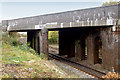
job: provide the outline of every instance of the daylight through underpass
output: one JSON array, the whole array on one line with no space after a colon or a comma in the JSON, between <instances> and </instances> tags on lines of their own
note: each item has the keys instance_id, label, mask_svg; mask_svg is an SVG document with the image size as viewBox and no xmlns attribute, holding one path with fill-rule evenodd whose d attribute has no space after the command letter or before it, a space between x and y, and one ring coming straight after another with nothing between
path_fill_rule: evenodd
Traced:
<instances>
[{"instance_id":1,"label":"daylight through underpass","mask_svg":"<svg viewBox=\"0 0 120 80\"><path fill-rule=\"evenodd\" d=\"M59 54L59 31L48 31L48 43L49 49L49 53L55 54Z\"/></svg>"}]
</instances>

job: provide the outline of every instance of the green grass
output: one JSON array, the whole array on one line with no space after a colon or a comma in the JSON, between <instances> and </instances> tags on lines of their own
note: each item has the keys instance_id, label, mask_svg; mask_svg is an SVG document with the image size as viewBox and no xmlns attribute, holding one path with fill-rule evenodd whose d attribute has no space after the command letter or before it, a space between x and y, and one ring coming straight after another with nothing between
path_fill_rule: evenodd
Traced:
<instances>
[{"instance_id":1,"label":"green grass","mask_svg":"<svg viewBox=\"0 0 120 80\"><path fill-rule=\"evenodd\" d=\"M46 78L50 77L51 78L55 78L66 77L66 75L62 74L64 75L62 75L58 73L54 70L52 69L53 65L52 66L51 62L48 61L43 53L39 54L41 55L36 55L36 54L31 52L30 50L29 52L29 48L24 50L20 48L22 47L18 46L12 46L8 44L3 44L2 47L2 63L3 65L10 64L18 64L22 66L15 67L17 66L13 66L12 69L10 66L8 67L3 66L3 68L7 71L3 72L3 74L2 78L13 78L14 76L15 75L19 74L19 75L19 77L23 78L36 78L34 77L41 78ZM23 73L21 72L17 72L21 70L21 69L25 70L23 72L26 72L26 76L28 77L26 77L23 75L21 74ZM29 68L32 68L32 71L30 72L29 73ZM49 66L44 65L46 64ZM20 75L19 73L20 73L21 73ZM7 72L8 71L10 72Z\"/></svg>"},{"instance_id":2,"label":"green grass","mask_svg":"<svg viewBox=\"0 0 120 80\"><path fill-rule=\"evenodd\" d=\"M21 50L19 46L16 46L16 47L5 44L4 46L3 44L3 48L2 51L3 49L2 54L2 59L4 63L8 63L11 62L12 64L13 60L16 61L22 62L23 61L30 61L32 59L37 60L41 59L41 57L30 52L26 50L25 52L25 50ZM42 55L42 59L43 57L45 55ZM39 57L39 58L38 59L38 57Z\"/></svg>"}]
</instances>

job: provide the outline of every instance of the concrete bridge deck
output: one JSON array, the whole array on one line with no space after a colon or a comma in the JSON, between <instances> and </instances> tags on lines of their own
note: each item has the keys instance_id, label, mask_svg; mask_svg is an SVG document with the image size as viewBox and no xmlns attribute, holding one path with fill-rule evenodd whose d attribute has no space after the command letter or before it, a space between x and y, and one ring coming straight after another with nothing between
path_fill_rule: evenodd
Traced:
<instances>
[{"instance_id":1,"label":"concrete bridge deck","mask_svg":"<svg viewBox=\"0 0 120 80\"><path fill-rule=\"evenodd\" d=\"M78 27L88 27L95 26L93 27L100 26L117 25L119 25L120 23L120 4L118 5L114 5L110 6L100 7L84 9L77 10L64 12L51 14L40 15L38 16L28 17L16 19L8 20L3 20L2 22L2 26L4 29L8 26L7 30L10 31L17 31L18 29L18 31L22 30L20 31L29 30L35 30L45 28L52 29L57 28L61 28Z\"/></svg>"}]
</instances>

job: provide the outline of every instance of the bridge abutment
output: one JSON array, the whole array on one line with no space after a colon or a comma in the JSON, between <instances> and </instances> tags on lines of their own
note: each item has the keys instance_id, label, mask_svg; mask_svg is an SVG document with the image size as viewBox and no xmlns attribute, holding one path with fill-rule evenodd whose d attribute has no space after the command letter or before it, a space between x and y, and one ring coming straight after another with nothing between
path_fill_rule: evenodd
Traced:
<instances>
[{"instance_id":1,"label":"bridge abutment","mask_svg":"<svg viewBox=\"0 0 120 80\"><path fill-rule=\"evenodd\" d=\"M107 28L101 31L102 41L102 50L103 64L102 63L103 68L110 70L113 70L113 67L115 71L120 73L120 61L119 63L120 57L120 51L119 53L120 49L119 51L120 46L119 48L120 42L119 43L120 37L119 39L120 35L120 32L114 32L110 29L112 28Z\"/></svg>"}]
</instances>

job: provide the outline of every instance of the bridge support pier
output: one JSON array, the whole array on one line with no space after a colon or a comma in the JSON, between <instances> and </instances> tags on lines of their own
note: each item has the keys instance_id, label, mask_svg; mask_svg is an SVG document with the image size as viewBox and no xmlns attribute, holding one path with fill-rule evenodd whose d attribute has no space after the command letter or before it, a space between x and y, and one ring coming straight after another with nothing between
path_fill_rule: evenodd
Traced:
<instances>
[{"instance_id":1,"label":"bridge support pier","mask_svg":"<svg viewBox=\"0 0 120 80\"><path fill-rule=\"evenodd\" d=\"M42 43L41 48L43 49L41 50L43 54L44 53L48 59L48 30L45 28L41 30L41 34L42 40L41 38L40 43Z\"/></svg>"},{"instance_id":2,"label":"bridge support pier","mask_svg":"<svg viewBox=\"0 0 120 80\"><path fill-rule=\"evenodd\" d=\"M87 62L90 64L94 64L94 40L93 35L90 34L87 38Z\"/></svg>"},{"instance_id":3,"label":"bridge support pier","mask_svg":"<svg viewBox=\"0 0 120 80\"><path fill-rule=\"evenodd\" d=\"M81 60L85 60L85 39L81 39L76 41L76 46L75 57L77 61Z\"/></svg>"},{"instance_id":4,"label":"bridge support pier","mask_svg":"<svg viewBox=\"0 0 120 80\"><path fill-rule=\"evenodd\" d=\"M99 54L100 56L99 52L99 48L100 50L99 46L100 46L99 40L100 40L99 36L100 36L99 32L97 33L95 32L94 34L92 33L89 34L87 38L87 59L88 63L93 65L98 63L99 61Z\"/></svg>"}]
</instances>

